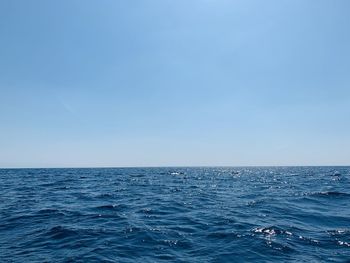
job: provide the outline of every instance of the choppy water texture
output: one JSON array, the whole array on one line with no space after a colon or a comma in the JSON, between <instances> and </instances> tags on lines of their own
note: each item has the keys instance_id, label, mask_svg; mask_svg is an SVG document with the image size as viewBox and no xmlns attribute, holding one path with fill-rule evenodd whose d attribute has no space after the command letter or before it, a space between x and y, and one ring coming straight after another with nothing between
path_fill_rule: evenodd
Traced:
<instances>
[{"instance_id":1,"label":"choppy water texture","mask_svg":"<svg viewBox=\"0 0 350 263\"><path fill-rule=\"evenodd\" d=\"M164 261L181 262L333 262L350 262L350 167L278 167L258 168L131 168L97 169L0 169L0 262L160 262Z\"/></svg>"}]
</instances>

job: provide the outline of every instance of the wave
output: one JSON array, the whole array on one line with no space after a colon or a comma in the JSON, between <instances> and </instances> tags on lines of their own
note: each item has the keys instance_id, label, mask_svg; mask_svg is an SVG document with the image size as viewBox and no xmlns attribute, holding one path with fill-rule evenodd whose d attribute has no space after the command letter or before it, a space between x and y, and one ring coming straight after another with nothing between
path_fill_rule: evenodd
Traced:
<instances>
[{"instance_id":1,"label":"wave","mask_svg":"<svg viewBox=\"0 0 350 263\"><path fill-rule=\"evenodd\" d=\"M255 234L270 235L268 236L277 235L285 235L292 236L293 234L292 232L278 227L276 226L271 226L269 227L258 227L253 229L252 232L257 233Z\"/></svg>"},{"instance_id":2,"label":"wave","mask_svg":"<svg viewBox=\"0 0 350 263\"><path fill-rule=\"evenodd\" d=\"M127 208L127 206L126 205L116 204L105 204L107 205L102 205L94 207L94 209L103 210L119 210Z\"/></svg>"},{"instance_id":3,"label":"wave","mask_svg":"<svg viewBox=\"0 0 350 263\"><path fill-rule=\"evenodd\" d=\"M314 197L350 197L350 193L341 192L335 191L325 191L321 192L317 192L307 193L303 195Z\"/></svg>"}]
</instances>

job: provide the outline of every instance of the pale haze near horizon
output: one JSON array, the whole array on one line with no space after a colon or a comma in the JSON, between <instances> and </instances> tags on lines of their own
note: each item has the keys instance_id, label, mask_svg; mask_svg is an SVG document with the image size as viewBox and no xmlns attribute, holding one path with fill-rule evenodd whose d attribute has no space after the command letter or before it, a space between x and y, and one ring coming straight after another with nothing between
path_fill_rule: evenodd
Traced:
<instances>
[{"instance_id":1,"label":"pale haze near horizon","mask_svg":"<svg viewBox=\"0 0 350 263\"><path fill-rule=\"evenodd\" d=\"M350 165L350 15L350 0L229 1L219 0L175 1L165 0L143 1L32 1L2 0L0 7L0 167L81 167L118 166L285 165Z\"/></svg>"}]
</instances>

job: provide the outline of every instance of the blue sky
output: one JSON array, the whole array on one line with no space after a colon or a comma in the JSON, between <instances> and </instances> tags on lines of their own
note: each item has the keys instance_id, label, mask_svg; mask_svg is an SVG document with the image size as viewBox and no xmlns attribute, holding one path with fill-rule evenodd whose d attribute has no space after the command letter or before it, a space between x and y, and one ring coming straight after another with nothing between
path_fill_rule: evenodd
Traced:
<instances>
[{"instance_id":1,"label":"blue sky","mask_svg":"<svg viewBox=\"0 0 350 263\"><path fill-rule=\"evenodd\" d=\"M0 167L62 167L107 166L238 165L350 165L350 1L344 0L239 0L195 0L103 1L71 0L51 1L0 0Z\"/></svg>"}]
</instances>

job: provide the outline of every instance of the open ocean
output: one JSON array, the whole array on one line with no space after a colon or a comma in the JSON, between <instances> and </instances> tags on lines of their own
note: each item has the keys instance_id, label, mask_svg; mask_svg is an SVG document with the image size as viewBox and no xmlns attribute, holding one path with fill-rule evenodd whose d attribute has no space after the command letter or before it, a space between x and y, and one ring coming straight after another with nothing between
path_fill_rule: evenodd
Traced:
<instances>
[{"instance_id":1,"label":"open ocean","mask_svg":"<svg viewBox=\"0 0 350 263\"><path fill-rule=\"evenodd\" d=\"M240 167L234 168L215 167L211 168L107 168L85 169L0 169L0 262L209 262L350 262L350 167Z\"/></svg>"}]
</instances>

